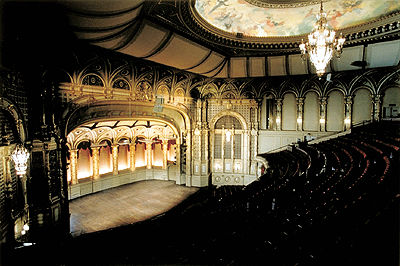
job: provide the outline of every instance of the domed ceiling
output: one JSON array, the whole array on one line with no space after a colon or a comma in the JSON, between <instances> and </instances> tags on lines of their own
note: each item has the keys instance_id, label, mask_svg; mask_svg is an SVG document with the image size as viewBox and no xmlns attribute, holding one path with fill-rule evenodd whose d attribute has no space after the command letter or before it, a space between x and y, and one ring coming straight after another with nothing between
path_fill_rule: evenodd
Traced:
<instances>
[{"instance_id":1,"label":"domed ceiling","mask_svg":"<svg viewBox=\"0 0 400 266\"><path fill-rule=\"evenodd\" d=\"M316 16L319 12L320 6L319 1L303 1L235 0L196 0L195 7L197 11L203 19L218 29L232 33L241 33L246 36L262 37L275 36L290 36L307 34L312 31ZM384 17L392 13L400 10L400 1L396 0L391 1L373 0L341 0L339 1L328 1L324 3L324 10L328 15L328 19L330 26L336 29L340 29L361 24Z\"/></svg>"},{"instance_id":2,"label":"domed ceiling","mask_svg":"<svg viewBox=\"0 0 400 266\"><path fill-rule=\"evenodd\" d=\"M164 0L156 1L134 0L98 0L94 1L72 0L56 0L65 7L70 26L77 39L103 48L211 78L246 78L276 76L316 74L310 62L304 62L300 56L299 43L311 30L315 21L315 16L319 10L320 1L312 0L299 0L295 1L283 0ZM400 1L396 0L385 1L375 0L324 0L324 10L329 13L328 20L333 28L339 28L346 40L340 60L335 57L329 64L326 72L335 72L382 67L398 66L400 59Z\"/></svg>"}]
</instances>

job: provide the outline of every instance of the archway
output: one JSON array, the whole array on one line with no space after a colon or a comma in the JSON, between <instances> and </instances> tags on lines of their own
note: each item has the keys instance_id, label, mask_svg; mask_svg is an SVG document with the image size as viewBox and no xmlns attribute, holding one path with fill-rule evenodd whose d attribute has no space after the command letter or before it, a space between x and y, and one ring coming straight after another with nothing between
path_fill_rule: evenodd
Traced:
<instances>
[{"instance_id":1,"label":"archway","mask_svg":"<svg viewBox=\"0 0 400 266\"><path fill-rule=\"evenodd\" d=\"M67 135L67 145L69 149L68 159L70 164L68 177L69 193L69 200L113 187L144 180L154 179L163 180L179 180L180 170L173 170L168 168L177 168L176 146L179 142L178 131L171 123L157 119L146 118L148 119L110 120L92 121L79 126ZM169 175L175 173L173 177Z\"/></svg>"}]
</instances>

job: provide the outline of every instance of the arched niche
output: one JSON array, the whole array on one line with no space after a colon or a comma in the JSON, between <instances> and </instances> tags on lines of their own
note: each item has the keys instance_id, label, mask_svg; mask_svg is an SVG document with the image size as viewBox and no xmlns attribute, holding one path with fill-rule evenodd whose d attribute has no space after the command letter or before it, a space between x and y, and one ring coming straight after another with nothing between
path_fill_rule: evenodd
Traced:
<instances>
[{"instance_id":1,"label":"arched niche","mask_svg":"<svg viewBox=\"0 0 400 266\"><path fill-rule=\"evenodd\" d=\"M274 115L275 102L274 98L271 94L267 95L269 94L263 96L261 106L261 110L260 125L261 129L269 129L271 128Z\"/></svg>"},{"instance_id":2,"label":"arched niche","mask_svg":"<svg viewBox=\"0 0 400 266\"><path fill-rule=\"evenodd\" d=\"M291 93L286 93L283 98L282 111L282 130L296 130L296 116L297 112L296 103L296 98L295 94Z\"/></svg>"},{"instance_id":3,"label":"arched niche","mask_svg":"<svg viewBox=\"0 0 400 266\"><path fill-rule=\"evenodd\" d=\"M352 112L352 123L353 125L361 123L364 121L369 120L371 119L372 107L371 94L369 90L365 89L358 89L354 94Z\"/></svg>"},{"instance_id":4,"label":"arched niche","mask_svg":"<svg viewBox=\"0 0 400 266\"><path fill-rule=\"evenodd\" d=\"M319 104L318 95L315 91L310 91L305 95L304 104L304 112L303 125L303 129L307 131L318 131L319 129Z\"/></svg>"},{"instance_id":5,"label":"arched niche","mask_svg":"<svg viewBox=\"0 0 400 266\"><path fill-rule=\"evenodd\" d=\"M129 146L130 141L128 138L124 138L124 137L118 140L118 170L122 170L126 169L130 167L129 162L130 155Z\"/></svg>"},{"instance_id":6,"label":"arched niche","mask_svg":"<svg viewBox=\"0 0 400 266\"><path fill-rule=\"evenodd\" d=\"M382 117L385 118L396 118L400 117L400 87L389 87L384 91L384 95L382 105Z\"/></svg>"},{"instance_id":7,"label":"arched niche","mask_svg":"<svg viewBox=\"0 0 400 266\"><path fill-rule=\"evenodd\" d=\"M90 142L86 141L81 141L77 147L78 151L77 158L77 167L81 170L79 171L78 172L78 180L86 178L92 176L93 171L92 156L90 145Z\"/></svg>"},{"instance_id":8,"label":"arched niche","mask_svg":"<svg viewBox=\"0 0 400 266\"><path fill-rule=\"evenodd\" d=\"M343 130L344 122L344 97L343 93L338 90L334 90L328 94L327 107L327 116L326 127L327 131L341 131Z\"/></svg>"},{"instance_id":9,"label":"arched niche","mask_svg":"<svg viewBox=\"0 0 400 266\"><path fill-rule=\"evenodd\" d=\"M100 148L99 149L99 175L112 172L112 159L111 152L112 154L111 147L111 142L108 140L104 140L99 143Z\"/></svg>"}]
</instances>

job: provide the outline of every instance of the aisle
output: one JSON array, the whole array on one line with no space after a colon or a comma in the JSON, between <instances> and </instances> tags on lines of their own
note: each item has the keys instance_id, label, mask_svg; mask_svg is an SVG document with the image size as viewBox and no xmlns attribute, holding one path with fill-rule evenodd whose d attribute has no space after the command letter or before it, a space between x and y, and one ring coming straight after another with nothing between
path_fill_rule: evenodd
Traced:
<instances>
[{"instance_id":1,"label":"aisle","mask_svg":"<svg viewBox=\"0 0 400 266\"><path fill-rule=\"evenodd\" d=\"M173 181L147 180L111 189L94 194L75 199L70 202L70 208L71 218L70 233L74 236L107 229L137 222L145 220L157 215L165 212L180 203L190 195L196 192L199 188L180 186Z\"/></svg>"}]
</instances>

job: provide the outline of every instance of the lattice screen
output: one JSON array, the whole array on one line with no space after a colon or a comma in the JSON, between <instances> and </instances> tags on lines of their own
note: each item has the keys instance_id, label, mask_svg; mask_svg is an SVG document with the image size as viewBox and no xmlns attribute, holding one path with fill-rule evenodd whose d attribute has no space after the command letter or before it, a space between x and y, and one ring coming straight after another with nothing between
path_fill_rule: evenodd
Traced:
<instances>
[{"instance_id":1,"label":"lattice screen","mask_svg":"<svg viewBox=\"0 0 400 266\"><path fill-rule=\"evenodd\" d=\"M239 134L235 135L234 136L234 159L241 159L241 143L242 135L237 135Z\"/></svg>"},{"instance_id":2,"label":"lattice screen","mask_svg":"<svg viewBox=\"0 0 400 266\"><path fill-rule=\"evenodd\" d=\"M222 155L222 134L215 134L214 137L214 158L217 159L221 159Z\"/></svg>"},{"instance_id":3,"label":"lattice screen","mask_svg":"<svg viewBox=\"0 0 400 266\"><path fill-rule=\"evenodd\" d=\"M223 125L225 129L231 129L233 125L235 129L242 129L242 126L239 120L236 118L232 116L224 116L217 121L215 127L217 129L222 129L222 127Z\"/></svg>"}]
</instances>

